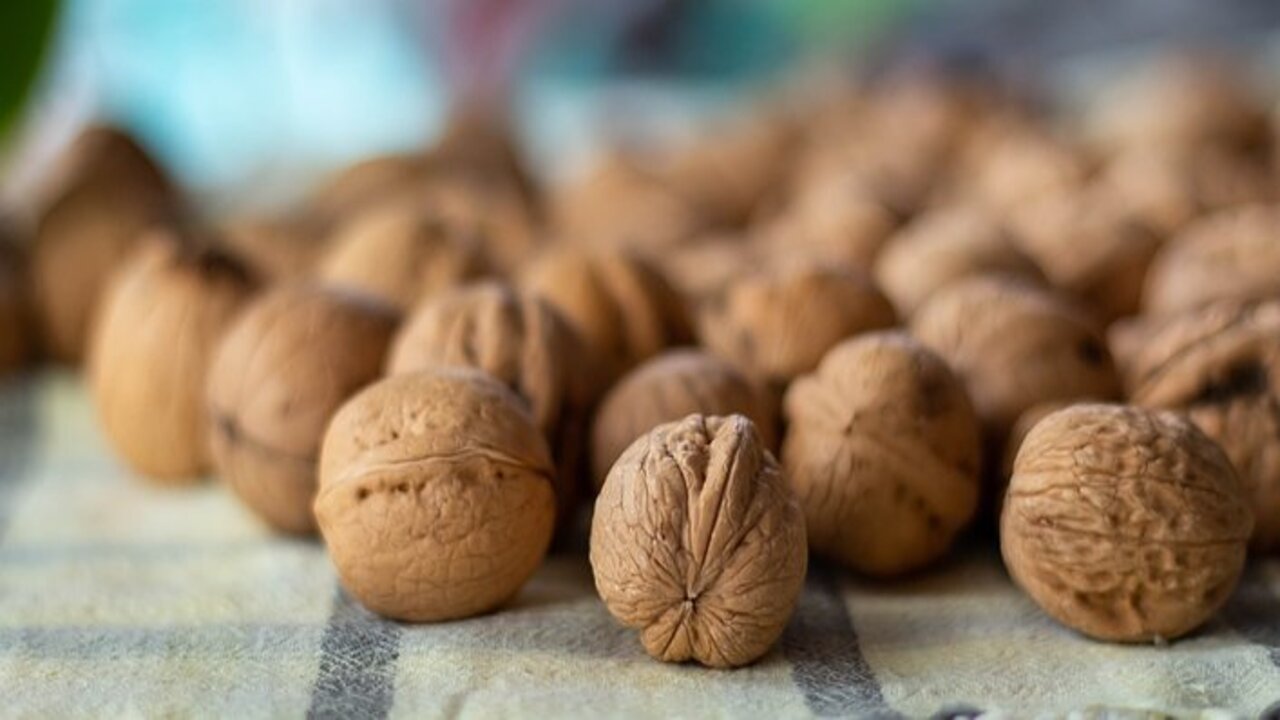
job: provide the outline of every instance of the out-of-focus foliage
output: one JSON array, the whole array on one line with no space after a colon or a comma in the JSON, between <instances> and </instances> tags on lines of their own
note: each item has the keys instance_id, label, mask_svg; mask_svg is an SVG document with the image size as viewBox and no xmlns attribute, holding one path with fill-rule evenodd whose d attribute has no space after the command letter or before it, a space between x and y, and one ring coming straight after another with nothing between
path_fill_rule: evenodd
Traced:
<instances>
[{"instance_id":1,"label":"out-of-focus foliage","mask_svg":"<svg viewBox=\"0 0 1280 720\"><path fill-rule=\"evenodd\" d=\"M28 94L36 76L58 11L58 0L10 0L0 3L0 138L5 137Z\"/></svg>"}]
</instances>

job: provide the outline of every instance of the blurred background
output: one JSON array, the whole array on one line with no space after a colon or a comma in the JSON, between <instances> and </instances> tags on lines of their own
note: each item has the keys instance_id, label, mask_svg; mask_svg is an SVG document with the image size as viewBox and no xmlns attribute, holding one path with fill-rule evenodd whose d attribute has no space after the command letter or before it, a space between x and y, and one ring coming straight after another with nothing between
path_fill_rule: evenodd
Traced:
<instances>
[{"instance_id":1,"label":"blurred background","mask_svg":"<svg viewBox=\"0 0 1280 720\"><path fill-rule=\"evenodd\" d=\"M803 0L318 0L29 0L0 9L5 61L0 69L0 133L7 197L20 199L52 157L91 119L108 120L133 132L194 194L212 206L279 206L296 197L323 172L366 156L418 147L440 130L451 98L470 93L505 103L540 171L568 172L602 134L614 139L677 132L688 120L823 73L851 75L908 63L987 69L1027 85L1046 82L1069 91L1112 62L1171 43L1246 54L1265 70L1279 54L1280 3L1264 0Z\"/></svg>"}]
</instances>

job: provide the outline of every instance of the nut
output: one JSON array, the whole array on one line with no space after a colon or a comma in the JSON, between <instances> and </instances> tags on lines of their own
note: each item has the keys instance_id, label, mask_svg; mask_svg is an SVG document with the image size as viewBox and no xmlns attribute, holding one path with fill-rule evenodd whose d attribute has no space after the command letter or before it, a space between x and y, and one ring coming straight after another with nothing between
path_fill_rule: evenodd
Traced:
<instances>
[{"instance_id":1,"label":"nut","mask_svg":"<svg viewBox=\"0 0 1280 720\"><path fill-rule=\"evenodd\" d=\"M1111 399L1119 395L1119 380L1102 335L1084 314L1049 292L1005 279L979 277L956 283L935 295L914 317L911 331L926 345L942 356L963 380L992 445L989 460L999 462L999 449L1013 424L1023 412L1040 403L1087 398Z\"/></svg>"},{"instance_id":2,"label":"nut","mask_svg":"<svg viewBox=\"0 0 1280 720\"><path fill-rule=\"evenodd\" d=\"M897 323L893 307L875 285L863 275L822 266L801 264L781 267L742 279L703 309L700 326L703 342L709 350L743 369L749 376L779 390L793 378L816 367L825 352L844 338L863 332L890 327Z\"/></svg>"},{"instance_id":3,"label":"nut","mask_svg":"<svg viewBox=\"0 0 1280 720\"><path fill-rule=\"evenodd\" d=\"M695 661L713 667L745 666L764 655L782 633L802 589L807 563L804 518L772 455L764 448L750 421L743 416L711 417L692 415L678 422L661 425L630 445L610 472L596 504L590 536L590 559L598 592L611 613L626 626L639 630L642 644L651 656L667 662Z\"/></svg>"},{"instance_id":4,"label":"nut","mask_svg":"<svg viewBox=\"0 0 1280 720\"><path fill-rule=\"evenodd\" d=\"M670 346L682 344L691 338L688 316L681 299L656 269L636 256L620 251L592 251L577 247L561 246L542 255L526 268L521 278L523 288L549 302L572 324L594 357L598 358L603 382L615 378L649 357Z\"/></svg>"},{"instance_id":5,"label":"nut","mask_svg":"<svg viewBox=\"0 0 1280 720\"><path fill-rule=\"evenodd\" d=\"M1280 243L1276 243L1280 220L1280 206L1253 205L1212 214L1192 223L1164 248L1154 259L1147 278L1143 301L1145 311L1152 314L1172 314L1206 305L1218 300L1256 300L1280 294Z\"/></svg>"},{"instance_id":6,"label":"nut","mask_svg":"<svg viewBox=\"0 0 1280 720\"><path fill-rule=\"evenodd\" d=\"M419 307L404 325L393 342L387 366L389 374L401 374L436 367L467 367L483 370L510 388L526 403L534 423L547 439L558 469L556 485L559 518L571 518L584 438L587 407L593 387L591 364L575 332L554 308L539 298L520 295L505 285L490 282L449 290Z\"/></svg>"},{"instance_id":7,"label":"nut","mask_svg":"<svg viewBox=\"0 0 1280 720\"><path fill-rule=\"evenodd\" d=\"M307 203L308 210L322 226L332 226L348 220L377 205L399 201L412 196L421 188L427 173L427 159L420 154L379 155L362 160L338 171L324 181L311 195Z\"/></svg>"},{"instance_id":8,"label":"nut","mask_svg":"<svg viewBox=\"0 0 1280 720\"><path fill-rule=\"evenodd\" d=\"M287 532L308 533L316 528L311 507L316 487L316 469L322 438L331 416L348 397L379 376L398 317L392 308L367 296L305 285L284 285L251 302L227 332L218 347L210 373L207 400L211 415L213 460L219 473L247 506L274 527Z\"/></svg>"},{"instance_id":9,"label":"nut","mask_svg":"<svg viewBox=\"0 0 1280 720\"><path fill-rule=\"evenodd\" d=\"M761 245L737 234L715 233L682 244L669 251L654 256L653 261L676 290L693 305L697 306L721 293L736 280L747 275L767 258L768 252Z\"/></svg>"},{"instance_id":10,"label":"nut","mask_svg":"<svg viewBox=\"0 0 1280 720\"><path fill-rule=\"evenodd\" d=\"M982 211L965 205L932 210L908 225L892 238L881 253L875 266L875 278L901 314L909 318L937 291L958 280L977 275L1002 275L1015 277L1038 283L1044 282L1044 276L1035 263L1018 249L1006 231Z\"/></svg>"},{"instance_id":11,"label":"nut","mask_svg":"<svg viewBox=\"0 0 1280 720\"><path fill-rule=\"evenodd\" d=\"M1133 363L1133 402L1139 405L1180 411L1220 445L1232 462L1249 496L1255 519L1254 548L1266 552L1280 550L1280 416L1275 412L1280 394L1280 304L1274 301L1255 306L1216 305L1179 317L1154 331Z\"/></svg>"},{"instance_id":12,"label":"nut","mask_svg":"<svg viewBox=\"0 0 1280 720\"><path fill-rule=\"evenodd\" d=\"M618 382L604 398L596 414L591 437L592 475L598 489L602 485L611 467L631 443L657 426L682 419L690 414L713 415L740 414L752 419L764 448L774 448L776 435L774 409L766 394L727 362L699 350L679 349L656 356L632 371Z\"/></svg>"},{"instance_id":13,"label":"nut","mask_svg":"<svg viewBox=\"0 0 1280 720\"><path fill-rule=\"evenodd\" d=\"M257 275L273 282L299 280L311 274L325 249L320 225L312 215L298 215L247 217L234 220L225 229L226 246L246 263Z\"/></svg>"},{"instance_id":14,"label":"nut","mask_svg":"<svg viewBox=\"0 0 1280 720\"><path fill-rule=\"evenodd\" d=\"M878 254L897 226L897 218L891 210L875 196L865 181L855 175L847 175L820 182L813 182L801 188L795 200L780 217L768 223L758 231L759 242L779 256L799 254L820 262L870 271Z\"/></svg>"},{"instance_id":15,"label":"nut","mask_svg":"<svg viewBox=\"0 0 1280 720\"><path fill-rule=\"evenodd\" d=\"M479 370L437 369L385 378L356 395L337 412L325 436L315 511L322 534L344 586L369 609L384 616L407 621L436 621L465 617L489 611L512 597L539 566L550 542L555 520L554 472L546 443L514 393Z\"/></svg>"},{"instance_id":16,"label":"nut","mask_svg":"<svg viewBox=\"0 0 1280 720\"><path fill-rule=\"evenodd\" d=\"M1025 118L996 116L987 120L969 141L954 170L958 186L953 192L970 199L1003 219L1024 204L1045 197L1073 193L1083 184L1088 168L1079 149L1049 134Z\"/></svg>"},{"instance_id":17,"label":"nut","mask_svg":"<svg viewBox=\"0 0 1280 720\"><path fill-rule=\"evenodd\" d=\"M183 244L187 239L161 232L146 239L123 265L106 290L89 348L87 376L91 394L105 433L115 450L140 474L166 482L193 481L210 466L209 428L205 405L205 384L217 342L255 289L247 269L214 248Z\"/></svg>"},{"instance_id":18,"label":"nut","mask_svg":"<svg viewBox=\"0 0 1280 720\"><path fill-rule=\"evenodd\" d=\"M1251 521L1244 493L1228 460L1214 443L1181 416L1112 405L1077 405L1049 415L1032 429L1018 454L1001 521L1001 548L1011 576L1046 612L1064 624L1094 638L1126 642L1147 642L1180 637L1202 624L1228 599L1243 569Z\"/></svg>"},{"instance_id":19,"label":"nut","mask_svg":"<svg viewBox=\"0 0 1280 720\"><path fill-rule=\"evenodd\" d=\"M481 245L475 236L461 232L431 211L414 202L383 204L357 215L337 230L330 247L319 265L318 276L327 283L368 293L404 310L444 290L458 286L483 274L486 268Z\"/></svg>"},{"instance_id":20,"label":"nut","mask_svg":"<svg viewBox=\"0 0 1280 720\"><path fill-rule=\"evenodd\" d=\"M945 554L958 532L970 522L978 506L981 447L978 421L962 384L942 359L902 332L876 332L845 341L828 352L815 372L797 379L788 390L784 408L788 427L782 453L782 465L804 508L810 548L861 572L881 576L905 573L928 564Z\"/></svg>"}]
</instances>

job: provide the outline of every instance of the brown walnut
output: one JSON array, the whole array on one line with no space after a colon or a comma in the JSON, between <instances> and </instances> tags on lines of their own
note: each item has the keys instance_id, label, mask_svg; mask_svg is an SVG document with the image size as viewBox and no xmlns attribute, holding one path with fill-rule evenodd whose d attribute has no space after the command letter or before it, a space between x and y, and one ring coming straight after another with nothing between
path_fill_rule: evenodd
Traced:
<instances>
[{"instance_id":1,"label":"brown walnut","mask_svg":"<svg viewBox=\"0 0 1280 720\"><path fill-rule=\"evenodd\" d=\"M971 521L978 506L981 447L978 421L962 384L942 359L902 332L876 332L845 341L828 352L815 372L798 378L788 391L784 407L788 427L782 451L782 465L804 508L810 548L861 572L881 576L910 572L937 559L947 551L956 535Z\"/></svg>"},{"instance_id":2,"label":"brown walnut","mask_svg":"<svg viewBox=\"0 0 1280 720\"><path fill-rule=\"evenodd\" d=\"M325 436L315 511L320 530L345 588L369 609L387 617L416 622L461 618L492 610L516 594L541 563L551 539L555 518L554 470L546 443L514 393L481 371L451 368L392 376L375 383L351 399L336 414Z\"/></svg>"},{"instance_id":3,"label":"brown walnut","mask_svg":"<svg viewBox=\"0 0 1280 720\"><path fill-rule=\"evenodd\" d=\"M367 296L307 285L282 285L252 302L229 329L219 345L210 373L207 399L210 417L214 464L222 478L251 510L277 529L295 533L310 533L316 528L311 506L315 494L317 461L325 428L334 412L347 398L379 376L398 317L393 308Z\"/></svg>"},{"instance_id":4,"label":"brown walnut","mask_svg":"<svg viewBox=\"0 0 1280 720\"><path fill-rule=\"evenodd\" d=\"M1243 569L1251 521L1245 495L1227 458L1214 443L1181 416L1112 405L1076 405L1049 415L1032 429L1018 454L1001 521L1001 545L1005 563L1015 581L1049 614L1067 626L1098 639L1126 642L1154 642L1181 637L1206 621L1228 599Z\"/></svg>"},{"instance_id":5,"label":"brown walnut","mask_svg":"<svg viewBox=\"0 0 1280 720\"><path fill-rule=\"evenodd\" d=\"M802 589L807 563L804 518L771 453L764 449L750 421L743 416L711 417L692 415L681 421L660 426L631 444L610 472L596 504L590 539L590 559L598 591L612 615L625 625L640 631L641 642L652 657L669 662L695 661L713 667L734 667L751 663L765 654L782 633Z\"/></svg>"},{"instance_id":6,"label":"brown walnut","mask_svg":"<svg viewBox=\"0 0 1280 720\"><path fill-rule=\"evenodd\" d=\"M897 320L893 307L871 280L857 272L810 264L774 268L742 279L702 309L700 329L703 342L709 350L741 368L752 378L779 390L795 377L816 367L826 351L843 339L864 332L893 326Z\"/></svg>"},{"instance_id":7,"label":"brown walnut","mask_svg":"<svg viewBox=\"0 0 1280 720\"><path fill-rule=\"evenodd\" d=\"M161 232L144 240L107 286L90 343L87 366L88 385L106 437L126 462L140 474L164 482L189 482L198 478L210 467L209 422L205 407L205 387L216 345L254 290L254 283L246 268L215 248L184 245L185 239Z\"/></svg>"},{"instance_id":8,"label":"brown walnut","mask_svg":"<svg viewBox=\"0 0 1280 720\"><path fill-rule=\"evenodd\" d=\"M657 426L682 419L690 414L713 415L741 414L753 420L764 447L775 448L775 412L770 398L729 363L699 350L677 349L652 358L623 377L604 397L596 414L591 436L592 475L597 487L601 486L613 465L631 443Z\"/></svg>"},{"instance_id":9,"label":"brown walnut","mask_svg":"<svg viewBox=\"0 0 1280 720\"><path fill-rule=\"evenodd\" d=\"M1223 448L1231 460L1249 496L1255 519L1254 548L1268 553L1280 549L1280 412L1280 303L1273 301L1253 306L1219 304L1177 317L1151 334L1132 366L1132 401L1137 405L1181 411Z\"/></svg>"}]
</instances>

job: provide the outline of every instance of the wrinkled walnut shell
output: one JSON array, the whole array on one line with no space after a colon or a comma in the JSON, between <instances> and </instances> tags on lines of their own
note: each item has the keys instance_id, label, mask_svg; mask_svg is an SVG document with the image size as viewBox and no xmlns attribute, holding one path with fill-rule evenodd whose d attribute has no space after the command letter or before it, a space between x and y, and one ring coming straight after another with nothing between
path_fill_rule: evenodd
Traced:
<instances>
[{"instance_id":1,"label":"wrinkled walnut shell","mask_svg":"<svg viewBox=\"0 0 1280 720\"><path fill-rule=\"evenodd\" d=\"M1018 454L1001 521L1001 543L1004 560L1014 580L1050 615L1070 627L1098 639L1126 642L1147 642L1180 637L1205 622L1228 599L1243 569L1251 521L1245 495L1225 454L1193 425L1178 415L1110 405L1077 405L1049 415L1032 429Z\"/></svg>"},{"instance_id":2,"label":"wrinkled walnut shell","mask_svg":"<svg viewBox=\"0 0 1280 720\"><path fill-rule=\"evenodd\" d=\"M1044 275L1034 262L1018 249L1003 227L981 211L971 207L960 206L935 210L916 219L891 238L875 264L875 278L901 314L909 318L936 292L958 280L977 275L999 275L1020 278L1036 283L1044 283Z\"/></svg>"},{"instance_id":3,"label":"wrinkled walnut shell","mask_svg":"<svg viewBox=\"0 0 1280 720\"><path fill-rule=\"evenodd\" d=\"M861 274L812 265L777 268L742 279L703 308L700 324L702 341L709 350L741 368L752 378L766 383L774 389L780 389L793 378L816 367L826 351L843 339L864 332L893 326L897 319L892 305L872 282Z\"/></svg>"},{"instance_id":4,"label":"wrinkled walnut shell","mask_svg":"<svg viewBox=\"0 0 1280 720\"><path fill-rule=\"evenodd\" d=\"M1280 417L1276 412L1280 389L1280 303L1270 302L1255 306L1216 305L1179 317L1152 334L1133 366L1133 402L1143 406L1175 410L1186 414L1198 427L1221 446L1231 460L1249 496L1255 518L1254 549L1268 552L1280 549Z\"/></svg>"},{"instance_id":5,"label":"wrinkled walnut shell","mask_svg":"<svg viewBox=\"0 0 1280 720\"><path fill-rule=\"evenodd\" d=\"M969 523L978 507L981 448L979 424L963 386L942 359L902 332L877 332L843 342L831 350L814 373L798 378L786 393L785 412L788 428L782 451L782 465L805 511L810 548L861 572L884 576L912 571L939 558L947 551L957 533Z\"/></svg>"},{"instance_id":6,"label":"wrinkled walnut shell","mask_svg":"<svg viewBox=\"0 0 1280 720\"><path fill-rule=\"evenodd\" d=\"M388 360L388 373L393 375L439 367L468 367L485 371L515 392L527 405L535 424L548 440L558 469L556 485L559 515L563 521L571 517L584 440L587 408L594 383L591 362L572 327L548 304L539 298L521 295L500 283L482 283L449 291L420 306L396 335Z\"/></svg>"},{"instance_id":7,"label":"wrinkled walnut shell","mask_svg":"<svg viewBox=\"0 0 1280 720\"><path fill-rule=\"evenodd\" d=\"M648 654L667 663L693 660L712 667L734 667L751 663L765 654L781 634L801 593L807 565L804 518L771 453L764 449L750 421L741 416L709 417L696 415L660 427L632 443L612 469L598 499L591 529L590 558L597 590L615 619L638 631Z\"/></svg>"},{"instance_id":8,"label":"wrinkled walnut shell","mask_svg":"<svg viewBox=\"0 0 1280 720\"><path fill-rule=\"evenodd\" d=\"M540 565L550 541L555 520L554 472L547 445L515 394L479 370L439 369L384 378L355 396L337 412L325 436L315 513L326 544L345 588L373 612L396 619L421 622L461 618L489 611L511 598Z\"/></svg>"},{"instance_id":9,"label":"wrinkled walnut shell","mask_svg":"<svg viewBox=\"0 0 1280 720\"><path fill-rule=\"evenodd\" d=\"M209 423L205 402L205 388L216 345L255 288L246 268L216 249L183 246L184 240L165 233L148 237L119 271L107 288L90 343L87 367L88 385L106 437L126 462L140 474L165 482L194 481L210 466Z\"/></svg>"},{"instance_id":10,"label":"wrinkled walnut shell","mask_svg":"<svg viewBox=\"0 0 1280 720\"><path fill-rule=\"evenodd\" d=\"M247 307L220 342L210 373L208 395L214 464L222 478L251 510L277 529L294 533L311 533L316 526L311 507L316 487L316 470L322 438L331 416L346 399L379 376L398 317L392 308L370 297L306 285L285 285L265 294Z\"/></svg>"},{"instance_id":11,"label":"wrinkled walnut shell","mask_svg":"<svg viewBox=\"0 0 1280 720\"><path fill-rule=\"evenodd\" d=\"M603 399L594 419L591 441L592 475L598 489L602 485L610 469L630 444L655 427L682 419L690 414L715 415L741 414L752 420L765 448L775 448L775 413L767 394L753 384L729 363L699 350L679 349L656 356L622 378Z\"/></svg>"}]
</instances>

